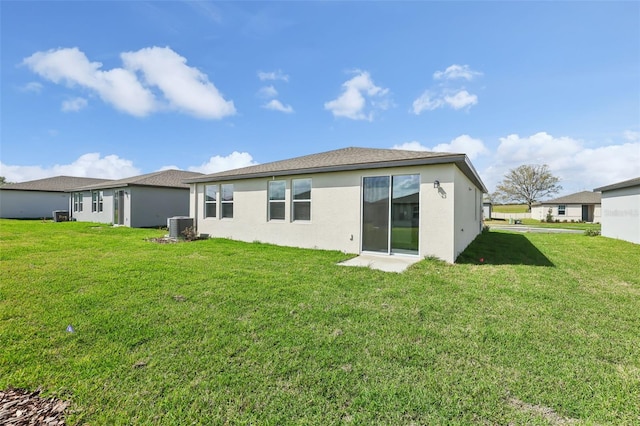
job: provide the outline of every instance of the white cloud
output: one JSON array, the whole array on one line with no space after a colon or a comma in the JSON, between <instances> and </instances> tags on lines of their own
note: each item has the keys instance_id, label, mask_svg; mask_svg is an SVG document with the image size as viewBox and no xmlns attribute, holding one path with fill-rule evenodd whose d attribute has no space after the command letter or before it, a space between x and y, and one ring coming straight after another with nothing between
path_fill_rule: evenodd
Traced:
<instances>
[{"instance_id":1,"label":"white cloud","mask_svg":"<svg viewBox=\"0 0 640 426\"><path fill-rule=\"evenodd\" d=\"M258 96L262 98L270 99L271 98L275 98L278 94L278 92L273 85L269 85L271 86L265 86L259 89Z\"/></svg>"},{"instance_id":2,"label":"white cloud","mask_svg":"<svg viewBox=\"0 0 640 426\"><path fill-rule=\"evenodd\" d=\"M262 81L277 80L281 80L287 82L288 82L289 78L289 76L285 74L280 70L272 72L261 72L263 71L258 72L258 78Z\"/></svg>"},{"instance_id":3,"label":"white cloud","mask_svg":"<svg viewBox=\"0 0 640 426\"><path fill-rule=\"evenodd\" d=\"M76 160L69 164L55 165L50 167L36 166L23 166L7 165L0 162L0 176L4 176L9 182L21 182L63 175L81 177L91 177L109 179L118 179L137 175L141 173L140 170L133 166L132 161L121 158L116 155L108 155L102 158L100 153L88 153L81 156Z\"/></svg>"},{"instance_id":4,"label":"white cloud","mask_svg":"<svg viewBox=\"0 0 640 426\"><path fill-rule=\"evenodd\" d=\"M224 157L218 155L210 157L208 161L198 166L192 166L188 168L188 170L208 174L214 173L222 171L245 167L258 164L257 162L253 161L253 157L247 152L239 152L235 151L228 156Z\"/></svg>"},{"instance_id":5,"label":"white cloud","mask_svg":"<svg viewBox=\"0 0 640 426\"><path fill-rule=\"evenodd\" d=\"M154 111L156 107L154 95L138 81L134 73L128 70L118 68L108 71L101 71L102 64L98 62L90 62L82 51L76 48L65 48L56 50L50 50L46 52L37 52L29 57L24 59L23 63L40 76L55 83L65 83L71 87L78 86L95 91L105 102L112 104L115 108L136 116L144 116Z\"/></svg>"},{"instance_id":6,"label":"white cloud","mask_svg":"<svg viewBox=\"0 0 640 426\"><path fill-rule=\"evenodd\" d=\"M84 108L88 105L88 101L87 100L79 97L71 99L62 102L62 111L68 112L71 111L78 111Z\"/></svg>"},{"instance_id":7,"label":"white cloud","mask_svg":"<svg viewBox=\"0 0 640 426\"><path fill-rule=\"evenodd\" d=\"M446 80L463 79L469 81L478 76L484 75L482 73L474 70L470 69L469 65L461 65L453 64L445 69L445 71L436 71L433 75L434 80Z\"/></svg>"},{"instance_id":8,"label":"white cloud","mask_svg":"<svg viewBox=\"0 0 640 426\"><path fill-rule=\"evenodd\" d=\"M36 82L30 82L21 88L22 91L28 92L39 93L42 91L43 87L42 83Z\"/></svg>"},{"instance_id":9,"label":"white cloud","mask_svg":"<svg viewBox=\"0 0 640 426\"><path fill-rule=\"evenodd\" d=\"M457 137L448 143L442 143L430 148L423 145L420 142L416 141L407 142L399 145L395 145L391 148L393 149L438 152L459 153L465 154L472 160L479 156L488 154L489 151L482 140L473 138L468 135L462 135Z\"/></svg>"},{"instance_id":10,"label":"white cloud","mask_svg":"<svg viewBox=\"0 0 640 426\"><path fill-rule=\"evenodd\" d=\"M477 104L477 96L471 94L465 90L461 90L456 93L451 95L445 95L443 98L446 103L453 108L457 110Z\"/></svg>"},{"instance_id":11,"label":"white cloud","mask_svg":"<svg viewBox=\"0 0 640 426\"><path fill-rule=\"evenodd\" d=\"M215 86L209 81L207 76L197 69L186 65L187 60L169 48L152 47L133 52L127 52L120 54L126 69L142 72L146 83L159 88L172 107L185 111L198 117L216 119L235 114L236 110L232 101L226 101Z\"/></svg>"},{"instance_id":12,"label":"white cloud","mask_svg":"<svg viewBox=\"0 0 640 426\"><path fill-rule=\"evenodd\" d=\"M92 91L98 94L102 100L120 110L135 116L146 116L163 107L150 88L158 88L162 93L170 108L176 109L198 117L216 119L235 114L235 108L232 101L226 101L206 75L195 68L186 65L186 59L169 48L150 47L134 52L127 52L120 54L125 68L115 68L105 71L101 70L102 64L98 62L90 62L84 53L77 48L64 48L35 53L23 61L31 70L44 78L57 84L64 83L72 88L78 86ZM145 79L141 82L135 72L140 72Z\"/></svg>"},{"instance_id":13,"label":"white cloud","mask_svg":"<svg viewBox=\"0 0 640 426\"><path fill-rule=\"evenodd\" d=\"M440 97L429 90L427 90L418 98L413 102L413 110L414 114L419 115L422 111L429 110L429 111L434 110L444 105L444 100Z\"/></svg>"},{"instance_id":14,"label":"white cloud","mask_svg":"<svg viewBox=\"0 0 640 426\"><path fill-rule=\"evenodd\" d=\"M263 108L271 110L278 111L286 113L292 113L294 112L293 108L289 105L284 105L278 100L274 99L263 105Z\"/></svg>"},{"instance_id":15,"label":"white cloud","mask_svg":"<svg viewBox=\"0 0 640 426\"><path fill-rule=\"evenodd\" d=\"M412 110L414 114L418 115L425 110L430 111L446 106L448 106L456 110L462 109L477 104L478 100L477 96L472 94L465 90L460 90L456 92L441 91L440 93L434 93L433 91L427 90L418 98L414 101Z\"/></svg>"},{"instance_id":16,"label":"white cloud","mask_svg":"<svg viewBox=\"0 0 640 426\"><path fill-rule=\"evenodd\" d=\"M470 136L465 134L457 137L449 143L438 144L429 150L436 152L441 152L464 153L472 160L482 155L487 155L489 151L482 140L473 138Z\"/></svg>"},{"instance_id":17,"label":"white cloud","mask_svg":"<svg viewBox=\"0 0 640 426\"><path fill-rule=\"evenodd\" d=\"M596 187L640 176L640 142L629 142L602 146L595 148L588 148L583 141L564 136L560 137L555 137L545 132L540 132L528 137L521 137L515 133L499 139L499 144L493 165L485 170L482 175L490 189L501 180L507 171L523 164L547 164L553 174L561 179L560 183L563 187L563 195L584 190L591 190Z\"/></svg>"},{"instance_id":18,"label":"white cloud","mask_svg":"<svg viewBox=\"0 0 640 426\"><path fill-rule=\"evenodd\" d=\"M461 79L470 81L483 73L473 70L467 65L459 65L453 64L444 71L436 71L433 75L434 80L442 80L444 81L436 86L424 91L421 96L414 100L412 107L412 112L417 115L425 111L432 111L439 108L448 106L456 110L467 109L478 103L478 99L477 95L471 93L463 87L452 87L451 81Z\"/></svg>"},{"instance_id":19,"label":"white cloud","mask_svg":"<svg viewBox=\"0 0 640 426\"><path fill-rule=\"evenodd\" d=\"M339 117L344 117L356 120L373 120L373 111L370 109L385 109L389 106L386 100L389 90L375 85L372 80L369 73L365 71L355 71L359 74L342 84L343 90L342 94L337 98L324 104L325 109L331 111L334 116Z\"/></svg>"},{"instance_id":20,"label":"white cloud","mask_svg":"<svg viewBox=\"0 0 640 426\"><path fill-rule=\"evenodd\" d=\"M391 149L401 150L418 151L429 151L429 149L428 148L417 141L413 141L409 142L406 142L401 144L397 144L392 147Z\"/></svg>"},{"instance_id":21,"label":"white cloud","mask_svg":"<svg viewBox=\"0 0 640 426\"><path fill-rule=\"evenodd\" d=\"M640 141L640 132L627 130L623 134L624 138L629 141L633 142Z\"/></svg>"}]
</instances>

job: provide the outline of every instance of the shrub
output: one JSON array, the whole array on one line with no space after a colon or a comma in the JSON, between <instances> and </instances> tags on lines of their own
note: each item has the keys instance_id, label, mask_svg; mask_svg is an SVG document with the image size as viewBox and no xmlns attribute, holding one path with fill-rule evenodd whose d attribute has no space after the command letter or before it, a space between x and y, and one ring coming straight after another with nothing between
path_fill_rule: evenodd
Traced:
<instances>
[{"instance_id":1,"label":"shrub","mask_svg":"<svg viewBox=\"0 0 640 426\"><path fill-rule=\"evenodd\" d=\"M598 230L593 228L590 228L585 230L584 235L589 236L598 236L602 233Z\"/></svg>"},{"instance_id":2,"label":"shrub","mask_svg":"<svg viewBox=\"0 0 640 426\"><path fill-rule=\"evenodd\" d=\"M198 239L197 234L197 233L194 227L186 227L182 232L186 241L193 241L197 239Z\"/></svg>"},{"instance_id":3,"label":"shrub","mask_svg":"<svg viewBox=\"0 0 640 426\"><path fill-rule=\"evenodd\" d=\"M546 217L546 222L550 222L549 223L553 222L552 209L553 208L549 208Z\"/></svg>"}]
</instances>

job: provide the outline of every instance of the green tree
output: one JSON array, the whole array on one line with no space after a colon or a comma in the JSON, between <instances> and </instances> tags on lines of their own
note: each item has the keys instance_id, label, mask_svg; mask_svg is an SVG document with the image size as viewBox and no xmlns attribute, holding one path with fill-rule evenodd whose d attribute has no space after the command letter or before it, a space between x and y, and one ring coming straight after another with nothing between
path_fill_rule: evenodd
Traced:
<instances>
[{"instance_id":1,"label":"green tree","mask_svg":"<svg viewBox=\"0 0 640 426\"><path fill-rule=\"evenodd\" d=\"M562 188L558 183L560 179L551 173L548 166L544 165L522 165L509 171L497 186L493 196L496 199L527 204L530 212L532 204L549 195L558 193Z\"/></svg>"},{"instance_id":2,"label":"green tree","mask_svg":"<svg viewBox=\"0 0 640 426\"><path fill-rule=\"evenodd\" d=\"M0 186L2 186L6 184L7 183L9 182L6 182L6 178L4 176L0 176Z\"/></svg>"}]
</instances>

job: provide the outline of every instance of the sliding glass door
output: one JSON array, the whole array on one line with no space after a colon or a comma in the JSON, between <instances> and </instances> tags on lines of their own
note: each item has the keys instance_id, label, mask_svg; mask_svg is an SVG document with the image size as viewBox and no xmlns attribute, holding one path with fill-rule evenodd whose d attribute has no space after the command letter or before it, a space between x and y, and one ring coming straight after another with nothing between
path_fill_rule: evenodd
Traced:
<instances>
[{"instance_id":1,"label":"sliding glass door","mask_svg":"<svg viewBox=\"0 0 640 426\"><path fill-rule=\"evenodd\" d=\"M419 186L420 180L419 175L398 175L396 176L387 176L367 177L363 178L362 233L362 251L388 253L418 254L419 228Z\"/></svg>"},{"instance_id":2,"label":"sliding glass door","mask_svg":"<svg viewBox=\"0 0 640 426\"><path fill-rule=\"evenodd\" d=\"M114 215L114 219L113 221L114 225L124 225L124 190L115 190L113 199L114 201L114 207L113 211Z\"/></svg>"},{"instance_id":3,"label":"sliding glass door","mask_svg":"<svg viewBox=\"0 0 640 426\"><path fill-rule=\"evenodd\" d=\"M363 182L362 235L362 250L366 251L381 252L388 253L389 241L389 186L390 178L387 176L379 177L364 177Z\"/></svg>"}]
</instances>

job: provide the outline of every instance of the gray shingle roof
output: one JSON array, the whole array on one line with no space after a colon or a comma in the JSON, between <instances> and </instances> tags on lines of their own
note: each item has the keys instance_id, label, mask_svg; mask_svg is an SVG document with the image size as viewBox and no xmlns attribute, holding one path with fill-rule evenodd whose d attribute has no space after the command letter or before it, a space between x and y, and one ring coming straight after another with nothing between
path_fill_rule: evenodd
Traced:
<instances>
[{"instance_id":1,"label":"gray shingle roof","mask_svg":"<svg viewBox=\"0 0 640 426\"><path fill-rule=\"evenodd\" d=\"M577 193L572 194L554 199L542 202L540 204L544 205L555 204L601 204L601 192L582 191Z\"/></svg>"},{"instance_id":2,"label":"gray shingle roof","mask_svg":"<svg viewBox=\"0 0 640 426\"><path fill-rule=\"evenodd\" d=\"M628 180L597 188L594 189L594 191L605 191L625 188L640 185L640 177L635 178L631 179Z\"/></svg>"},{"instance_id":3,"label":"gray shingle roof","mask_svg":"<svg viewBox=\"0 0 640 426\"><path fill-rule=\"evenodd\" d=\"M127 178L73 188L69 191L80 191L100 189L125 187L130 186L146 186L176 188L187 188L190 186L184 183L184 179L193 178L198 176L202 176L202 173L177 170L166 170L155 172Z\"/></svg>"},{"instance_id":4,"label":"gray shingle roof","mask_svg":"<svg viewBox=\"0 0 640 426\"><path fill-rule=\"evenodd\" d=\"M0 187L0 189L5 190L41 191L44 192L64 192L76 187L103 183L109 181L108 179L89 178L83 177L59 176L41 179L18 183L11 183Z\"/></svg>"},{"instance_id":5,"label":"gray shingle roof","mask_svg":"<svg viewBox=\"0 0 640 426\"><path fill-rule=\"evenodd\" d=\"M454 163L462 170L464 174L486 193L486 188L465 154L387 149L378 149L350 147L342 149L304 156L205 175L197 178L188 179L184 182L191 183L236 180L262 177L281 176L299 174L322 173L340 171L419 165Z\"/></svg>"}]
</instances>

